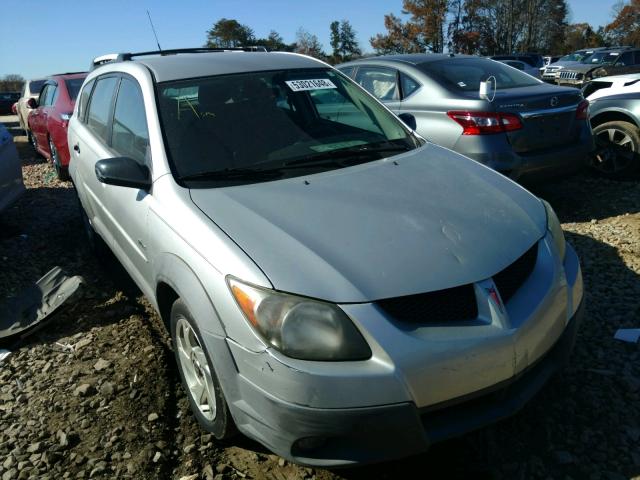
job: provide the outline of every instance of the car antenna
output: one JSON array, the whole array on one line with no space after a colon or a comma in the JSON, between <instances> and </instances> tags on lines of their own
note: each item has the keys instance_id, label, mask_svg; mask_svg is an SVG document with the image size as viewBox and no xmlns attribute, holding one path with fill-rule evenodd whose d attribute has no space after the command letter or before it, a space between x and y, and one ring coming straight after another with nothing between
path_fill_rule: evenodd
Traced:
<instances>
[{"instance_id":1,"label":"car antenna","mask_svg":"<svg viewBox=\"0 0 640 480\"><path fill-rule=\"evenodd\" d=\"M145 11L147 12L148 17L154 36L155 37L158 48L159 51L162 52L161 46L160 46L158 38L150 15L149 10Z\"/></svg>"}]
</instances>

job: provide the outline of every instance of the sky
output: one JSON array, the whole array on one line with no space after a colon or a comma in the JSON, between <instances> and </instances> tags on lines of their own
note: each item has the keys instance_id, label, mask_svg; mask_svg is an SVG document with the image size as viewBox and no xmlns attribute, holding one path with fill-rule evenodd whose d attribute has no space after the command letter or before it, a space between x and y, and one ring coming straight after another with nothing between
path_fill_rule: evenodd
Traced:
<instances>
[{"instance_id":1,"label":"sky","mask_svg":"<svg viewBox=\"0 0 640 480\"><path fill-rule=\"evenodd\" d=\"M293 0L65 0L59 3L43 0L20 0L21 15L13 16L13 21L3 21L0 30L0 76L15 73L27 78L34 78L55 73L87 70L94 57L108 53L145 51L158 49L145 11L150 11L162 49L202 46L206 40L206 32L220 17L233 18L253 29L257 37L266 37L271 29L279 32L287 43L294 42L296 30L301 27L317 35L325 50L329 50L329 24L335 20L348 19L356 31L359 42L364 51L370 51L369 38L384 31L384 15L388 13L400 14L403 0L329 0L315 1ZM571 10L570 22L587 22L595 26L605 25L612 20L611 12L616 0L568 0Z\"/></svg>"}]
</instances>

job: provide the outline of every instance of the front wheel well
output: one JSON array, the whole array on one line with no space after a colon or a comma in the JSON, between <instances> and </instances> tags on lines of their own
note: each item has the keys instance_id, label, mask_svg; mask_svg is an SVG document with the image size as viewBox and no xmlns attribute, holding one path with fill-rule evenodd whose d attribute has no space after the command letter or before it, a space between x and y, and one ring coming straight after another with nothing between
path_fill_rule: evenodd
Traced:
<instances>
[{"instance_id":1,"label":"front wheel well","mask_svg":"<svg viewBox=\"0 0 640 480\"><path fill-rule=\"evenodd\" d=\"M590 119L590 121L592 128L607 122L616 121L622 121L630 123L638 127L638 123L629 115L622 112L616 111L607 111L598 114Z\"/></svg>"},{"instance_id":2,"label":"front wheel well","mask_svg":"<svg viewBox=\"0 0 640 480\"><path fill-rule=\"evenodd\" d=\"M156 288L156 298L159 309L159 312L164 324L168 331L170 331L170 322L171 308L179 296L175 290L169 285L161 281Z\"/></svg>"}]
</instances>

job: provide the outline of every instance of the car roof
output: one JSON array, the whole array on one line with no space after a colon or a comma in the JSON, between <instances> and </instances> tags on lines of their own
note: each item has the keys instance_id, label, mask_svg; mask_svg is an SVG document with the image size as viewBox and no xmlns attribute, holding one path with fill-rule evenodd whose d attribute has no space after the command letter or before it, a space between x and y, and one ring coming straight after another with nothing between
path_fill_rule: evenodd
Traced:
<instances>
[{"instance_id":1,"label":"car roof","mask_svg":"<svg viewBox=\"0 0 640 480\"><path fill-rule=\"evenodd\" d=\"M456 58L482 58L474 55L454 54L420 53L417 53L415 54L401 54L367 57L345 63L339 66L355 65L369 61L410 64L415 66L435 61Z\"/></svg>"},{"instance_id":2,"label":"car roof","mask_svg":"<svg viewBox=\"0 0 640 480\"><path fill-rule=\"evenodd\" d=\"M51 75L48 79L58 80L77 79L86 77L88 74L88 72L70 72L68 73L64 73Z\"/></svg>"},{"instance_id":3,"label":"car roof","mask_svg":"<svg viewBox=\"0 0 640 480\"><path fill-rule=\"evenodd\" d=\"M130 60L125 55L124 60L107 62L97 67L95 71L114 71L121 62L145 65L151 72L157 82L161 82L209 76L286 69L297 69L327 67L326 63L320 61L304 55L285 52L274 52L216 51L214 52L207 52L147 55L138 57L132 55Z\"/></svg>"}]
</instances>

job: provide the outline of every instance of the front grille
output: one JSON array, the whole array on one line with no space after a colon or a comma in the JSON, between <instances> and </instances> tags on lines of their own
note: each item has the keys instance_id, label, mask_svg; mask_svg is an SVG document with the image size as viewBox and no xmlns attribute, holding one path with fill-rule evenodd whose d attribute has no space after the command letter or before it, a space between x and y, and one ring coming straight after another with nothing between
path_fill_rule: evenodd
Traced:
<instances>
[{"instance_id":1,"label":"front grille","mask_svg":"<svg viewBox=\"0 0 640 480\"><path fill-rule=\"evenodd\" d=\"M537 261L538 247L537 243L510 265L493 277L494 282L499 292L503 302L506 304L522 285L532 272Z\"/></svg>"},{"instance_id":2,"label":"front grille","mask_svg":"<svg viewBox=\"0 0 640 480\"><path fill-rule=\"evenodd\" d=\"M448 323L475 319L478 314L476 298L473 285L469 284L461 286L432 292L387 299L378 301L377 305L387 314L398 321L413 324L433 324Z\"/></svg>"},{"instance_id":3,"label":"front grille","mask_svg":"<svg viewBox=\"0 0 640 480\"><path fill-rule=\"evenodd\" d=\"M559 78L573 80L577 78L578 73L573 71L561 71L559 75Z\"/></svg>"}]
</instances>

